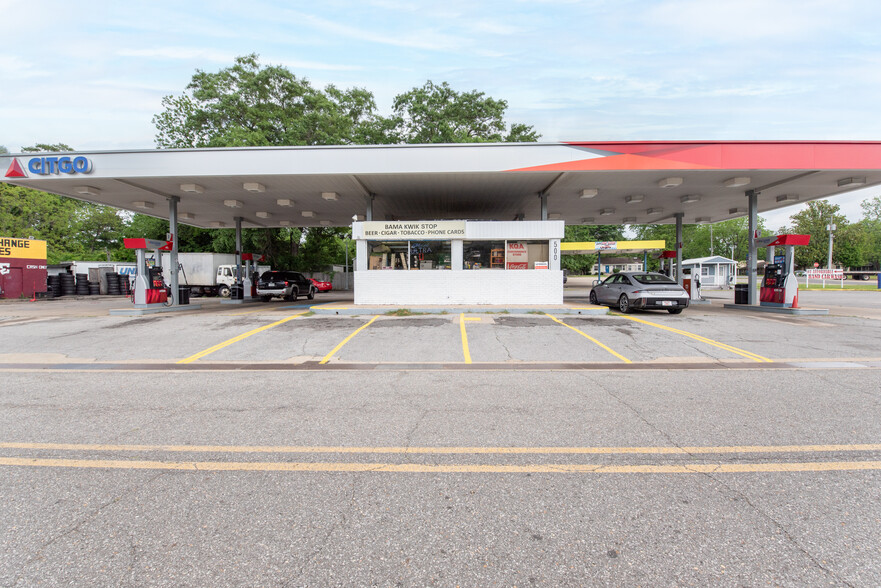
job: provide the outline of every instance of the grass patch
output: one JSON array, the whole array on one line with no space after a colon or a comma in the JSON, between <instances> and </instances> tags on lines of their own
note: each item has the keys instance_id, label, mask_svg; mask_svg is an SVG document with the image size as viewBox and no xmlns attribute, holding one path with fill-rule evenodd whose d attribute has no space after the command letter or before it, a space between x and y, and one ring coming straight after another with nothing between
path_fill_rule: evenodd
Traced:
<instances>
[{"instance_id":1,"label":"grass patch","mask_svg":"<svg viewBox=\"0 0 881 588\"><path fill-rule=\"evenodd\" d=\"M532 310L533 311L528 311L527 314L540 315L542 315L547 314L542 311Z\"/></svg>"},{"instance_id":2,"label":"grass patch","mask_svg":"<svg viewBox=\"0 0 881 588\"><path fill-rule=\"evenodd\" d=\"M398 310L389 311L384 314L387 316L393 316L404 317L422 315L427 313L412 312L410 309L396 309Z\"/></svg>"},{"instance_id":3,"label":"grass patch","mask_svg":"<svg viewBox=\"0 0 881 588\"><path fill-rule=\"evenodd\" d=\"M303 318L312 316L316 314L314 311L311 310L301 315Z\"/></svg>"},{"instance_id":4,"label":"grass patch","mask_svg":"<svg viewBox=\"0 0 881 588\"><path fill-rule=\"evenodd\" d=\"M485 311L484 315L485 314L509 314L511 313L507 310L502 310L500 311Z\"/></svg>"}]
</instances>

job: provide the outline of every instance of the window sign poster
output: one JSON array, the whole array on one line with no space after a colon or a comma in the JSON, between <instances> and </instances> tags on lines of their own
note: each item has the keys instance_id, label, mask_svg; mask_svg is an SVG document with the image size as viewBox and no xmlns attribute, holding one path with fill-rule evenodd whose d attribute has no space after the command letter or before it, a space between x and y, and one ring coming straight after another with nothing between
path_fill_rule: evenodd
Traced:
<instances>
[{"instance_id":1,"label":"window sign poster","mask_svg":"<svg viewBox=\"0 0 881 588\"><path fill-rule=\"evenodd\" d=\"M528 268L528 251L525 243L521 242L513 242L509 241L507 244L507 249L506 268L510 270L519 270Z\"/></svg>"}]
</instances>

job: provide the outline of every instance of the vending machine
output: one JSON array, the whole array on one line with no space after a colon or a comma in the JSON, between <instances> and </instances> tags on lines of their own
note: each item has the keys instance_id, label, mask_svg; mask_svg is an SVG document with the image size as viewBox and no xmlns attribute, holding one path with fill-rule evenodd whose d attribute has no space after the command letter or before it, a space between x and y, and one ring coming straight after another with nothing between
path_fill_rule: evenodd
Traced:
<instances>
[{"instance_id":1,"label":"vending machine","mask_svg":"<svg viewBox=\"0 0 881 588\"><path fill-rule=\"evenodd\" d=\"M809 245L810 235L799 235L787 234L771 237L756 239L756 247L763 247L774 248L773 263L766 264L763 278L760 285L760 305L787 308L798 308L798 282L794 274L794 246ZM781 255L776 254L776 247L784 247L785 254Z\"/></svg>"}]
</instances>

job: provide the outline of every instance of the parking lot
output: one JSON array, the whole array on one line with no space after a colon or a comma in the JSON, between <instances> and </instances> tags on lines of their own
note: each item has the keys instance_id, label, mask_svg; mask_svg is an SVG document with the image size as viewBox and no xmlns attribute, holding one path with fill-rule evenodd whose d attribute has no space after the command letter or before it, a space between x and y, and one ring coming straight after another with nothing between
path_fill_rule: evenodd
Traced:
<instances>
[{"instance_id":1,"label":"parking lot","mask_svg":"<svg viewBox=\"0 0 881 588\"><path fill-rule=\"evenodd\" d=\"M259 303L239 305L222 304L219 299L193 299L202 305L198 310L133 317L109 315L109 309L126 305L123 299L20 302L0 306L0 325L5 335L0 343L0 363L115 363L158 363L178 366L229 363L309 369L404 366L581 367L743 367L757 364L823 366L835 361L875 367L881 359L881 334L873 317L881 297L876 292L803 293L802 298L844 298L847 304L835 304L827 316L785 316L722 308L727 293L719 292L711 304L694 305L680 316L655 311L624 314L584 304L580 290L571 289L565 306L525 310L453 308L417 311L380 307L355 309L346 293L335 293L313 301Z\"/></svg>"},{"instance_id":2,"label":"parking lot","mask_svg":"<svg viewBox=\"0 0 881 588\"><path fill-rule=\"evenodd\" d=\"M0 304L0 495L0 585L115 585L694 585L875 586L881 582L881 477L881 394L877 383L881 359L881 295L876 292L804 292L803 305L829 307L828 316L780 316L723 308L731 292L709 292L712 304L693 306L678 316L660 312L616 313L590 306L577 279L561 307L528 309L355 309L345 292L320 296L314 301L226 304L216 299L193 300L202 308L151 316L110 316L125 299L90 298Z\"/></svg>"}]
</instances>

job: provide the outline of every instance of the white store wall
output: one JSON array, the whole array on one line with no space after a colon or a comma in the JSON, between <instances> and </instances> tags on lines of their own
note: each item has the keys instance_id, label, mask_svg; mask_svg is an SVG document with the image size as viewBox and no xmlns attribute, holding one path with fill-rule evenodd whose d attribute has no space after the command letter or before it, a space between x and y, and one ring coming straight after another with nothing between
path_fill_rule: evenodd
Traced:
<instances>
[{"instance_id":1,"label":"white store wall","mask_svg":"<svg viewBox=\"0 0 881 588\"><path fill-rule=\"evenodd\" d=\"M563 273L560 266L560 241L564 233L564 221L517 221L495 222L465 221L465 238L450 240L452 249L451 270L368 270L368 243L364 236L363 223L353 223L353 236L356 240L356 270L354 274L354 304L428 305L447 304L472 304L491 305L514 304L563 304ZM547 239L549 247L548 270L518 270L496 269L463 270L463 241L485 240L490 241L539 241Z\"/></svg>"}]
</instances>

